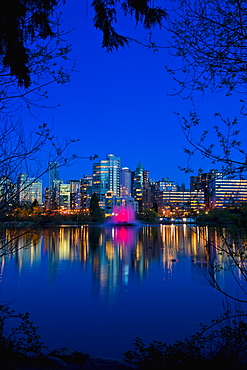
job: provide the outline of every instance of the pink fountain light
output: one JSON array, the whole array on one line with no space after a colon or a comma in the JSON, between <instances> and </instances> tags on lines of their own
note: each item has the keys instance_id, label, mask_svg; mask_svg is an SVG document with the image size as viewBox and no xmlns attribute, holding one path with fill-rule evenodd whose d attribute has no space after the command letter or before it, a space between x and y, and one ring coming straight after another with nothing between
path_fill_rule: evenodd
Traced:
<instances>
[{"instance_id":1,"label":"pink fountain light","mask_svg":"<svg viewBox=\"0 0 247 370\"><path fill-rule=\"evenodd\" d=\"M127 205L125 206L115 206L113 209L113 211L112 222L117 225L120 224L133 224L136 222L135 218L135 214L133 208L133 207Z\"/></svg>"},{"instance_id":2,"label":"pink fountain light","mask_svg":"<svg viewBox=\"0 0 247 370\"><path fill-rule=\"evenodd\" d=\"M117 228L116 226L113 236L113 242L115 246L120 245L124 246L125 247L132 247L134 243L136 233L136 229L132 227L118 226Z\"/></svg>"}]
</instances>

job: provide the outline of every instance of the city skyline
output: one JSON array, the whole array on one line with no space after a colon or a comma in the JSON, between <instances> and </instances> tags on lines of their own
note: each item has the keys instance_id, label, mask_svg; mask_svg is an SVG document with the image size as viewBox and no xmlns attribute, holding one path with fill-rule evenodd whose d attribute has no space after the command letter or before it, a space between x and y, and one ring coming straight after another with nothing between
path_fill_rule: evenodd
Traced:
<instances>
[{"instance_id":1,"label":"city skyline","mask_svg":"<svg viewBox=\"0 0 247 370\"><path fill-rule=\"evenodd\" d=\"M62 8L64 21L62 27L66 30L74 29L66 36L72 45L71 59L76 61L76 72L71 74L71 81L65 86L51 84L48 89L49 99L45 101L45 105L58 108L36 110L33 116L23 111L24 126L29 130L35 131L37 126L45 122L52 128L53 134L61 140L68 138L81 140L71 146L70 151L81 157L88 157L95 154L102 158L108 153L115 153L122 158L122 166L134 169L140 161L149 169L151 177L158 179L165 175L179 182L189 183L189 176L179 170L179 166L186 167L187 157L183 149L190 146L183 134L176 111L186 118L193 107L191 99L183 99L174 93L178 87L171 77L165 70L164 66L168 65L179 68L182 64L180 58L174 58L162 49L155 53L150 50L135 43L124 49L120 49L116 52L108 53L101 48L101 34L93 27L92 10L76 1L70 1ZM212 93L208 91L203 94L199 92L194 94L193 102L200 116L202 128L193 134L196 139L204 129L209 129L219 123L213 114L220 111L224 116L235 117L238 113L240 96L236 95L226 98L224 93ZM69 179L91 171L92 162L86 159L80 159L72 166L63 168L63 177ZM126 22L121 25L123 33L135 36L142 40L147 40L149 35L141 26L136 27L134 22ZM198 166L207 172L213 165L199 156L191 162L196 175ZM161 45L166 41L167 33L163 30L154 29L154 36ZM246 141L247 126L243 116L239 122L243 140Z\"/></svg>"},{"instance_id":2,"label":"city skyline","mask_svg":"<svg viewBox=\"0 0 247 370\"><path fill-rule=\"evenodd\" d=\"M13 199L15 201L9 206L21 205L19 206L31 205L35 202L39 205L43 205L45 209L65 211L66 210L74 211L85 210L91 214L91 202L96 195L98 207L108 216L114 213L114 209L119 207L130 208L136 213L141 213L145 210L152 209L165 217L182 216L190 215L194 211L207 211L214 208L238 207L247 200L247 180L241 178L233 179L225 176L222 172L212 169L207 173L200 173L196 176L190 176L190 188L186 189L185 184L176 184L166 176L157 181L149 177L149 171L144 168L141 161L133 172L125 167L120 171L121 158L109 153L104 160L99 159L93 166L91 175L86 175L82 178L70 180L65 183L58 177L60 165L56 162L49 162L49 188L42 189L42 181L32 178L23 172L19 175L17 184L12 183L5 175L1 181L1 196L3 200ZM44 202L42 202L42 193L43 191ZM15 188L17 192L14 196Z\"/></svg>"},{"instance_id":3,"label":"city skyline","mask_svg":"<svg viewBox=\"0 0 247 370\"><path fill-rule=\"evenodd\" d=\"M247 95L246 84L247 2L132 0L43 0L35 1L11 0L2 7L0 30L1 78L0 210L1 303L1 363L5 369L96 368L135 368L206 367L215 364L226 364L230 368L247 368L247 324L245 308L247 301Z\"/></svg>"},{"instance_id":4,"label":"city skyline","mask_svg":"<svg viewBox=\"0 0 247 370\"><path fill-rule=\"evenodd\" d=\"M91 172L89 173L83 173L79 176L72 174L71 178L66 178L62 175L67 172L63 170L67 169L64 165L60 167L55 165L54 168L56 172L56 175L61 174L61 176L55 178L59 181L61 180L67 183L72 180L77 180L82 179L87 176L92 176L94 169L98 162L103 162L103 165L106 160L107 162L109 157L117 158L120 162L119 167L121 174L120 176L121 180L121 185L122 183L122 170L127 169L131 172L135 172L140 165L144 168L142 169L149 172L149 178L155 181L161 181L164 177L169 179L171 178L165 174L161 175L161 177L157 179L158 178L154 178L147 167L142 165L142 161L137 162L135 167L133 168L127 165L126 166L122 166L122 164L121 157L111 152L111 153L106 154L101 158L96 159L92 162L91 163ZM44 178L43 182L45 187L49 187L50 185L50 178L51 176L49 172L43 176ZM172 180L178 185L182 185L183 181L179 182L174 181L176 180L171 179ZM188 184L184 184L188 186L190 185ZM50 162L53 163L57 163L55 162ZM189 183L190 179L188 179Z\"/></svg>"}]
</instances>

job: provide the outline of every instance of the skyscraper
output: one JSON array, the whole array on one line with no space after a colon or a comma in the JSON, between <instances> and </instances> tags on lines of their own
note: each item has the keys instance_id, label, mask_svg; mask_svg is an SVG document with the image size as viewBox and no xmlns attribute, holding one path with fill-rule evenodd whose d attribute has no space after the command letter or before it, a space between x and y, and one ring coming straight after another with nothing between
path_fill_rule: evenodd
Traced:
<instances>
[{"instance_id":1,"label":"skyscraper","mask_svg":"<svg viewBox=\"0 0 247 370\"><path fill-rule=\"evenodd\" d=\"M27 174L25 173L21 173L18 177L18 186L19 202L22 203L32 203L36 200L39 204L40 205L42 205L42 180L38 180L33 178L29 178Z\"/></svg>"},{"instance_id":2,"label":"skyscraper","mask_svg":"<svg viewBox=\"0 0 247 370\"><path fill-rule=\"evenodd\" d=\"M59 170L59 166L58 162L50 162L49 165L49 185L50 191L54 190L55 186L55 181L58 180Z\"/></svg>"},{"instance_id":3,"label":"skyscraper","mask_svg":"<svg viewBox=\"0 0 247 370\"><path fill-rule=\"evenodd\" d=\"M8 177L4 176L1 176L0 179L0 208L3 209L3 208L8 209L8 203L10 202L11 204L15 203L16 199L16 190L15 186Z\"/></svg>"},{"instance_id":4,"label":"skyscraper","mask_svg":"<svg viewBox=\"0 0 247 370\"><path fill-rule=\"evenodd\" d=\"M92 190L92 194L96 193L98 198L100 207L104 208L105 195L106 193L109 189L109 178L108 165L108 161L106 160L101 160L97 163L93 163L93 173Z\"/></svg>"},{"instance_id":5,"label":"skyscraper","mask_svg":"<svg viewBox=\"0 0 247 370\"><path fill-rule=\"evenodd\" d=\"M52 209L57 208L57 207L59 203L58 195L59 193L59 185L60 183L58 178L59 170L59 166L58 162L50 162L49 165L49 207Z\"/></svg>"},{"instance_id":6,"label":"skyscraper","mask_svg":"<svg viewBox=\"0 0 247 370\"><path fill-rule=\"evenodd\" d=\"M60 183L59 188L59 208L62 209L69 209L70 207L70 184L64 184Z\"/></svg>"},{"instance_id":7,"label":"skyscraper","mask_svg":"<svg viewBox=\"0 0 247 370\"><path fill-rule=\"evenodd\" d=\"M107 157L109 169L109 190L113 191L115 195L119 197L120 195L120 157L116 157L112 154L108 154Z\"/></svg>"},{"instance_id":8,"label":"skyscraper","mask_svg":"<svg viewBox=\"0 0 247 370\"><path fill-rule=\"evenodd\" d=\"M143 207L142 201L143 199L143 194L144 174L144 167L143 167L141 162L140 162L137 167L135 171L132 174L132 195L134 198L138 203L139 211L141 211Z\"/></svg>"},{"instance_id":9,"label":"skyscraper","mask_svg":"<svg viewBox=\"0 0 247 370\"><path fill-rule=\"evenodd\" d=\"M122 179L121 196L123 197L130 196L131 194L131 172L129 168L128 167L124 167L123 169L122 167Z\"/></svg>"},{"instance_id":10,"label":"skyscraper","mask_svg":"<svg viewBox=\"0 0 247 370\"><path fill-rule=\"evenodd\" d=\"M80 189L81 191L80 184L80 180L69 180L70 188L70 208L73 209L79 209L81 205L81 194Z\"/></svg>"},{"instance_id":11,"label":"skyscraper","mask_svg":"<svg viewBox=\"0 0 247 370\"><path fill-rule=\"evenodd\" d=\"M113 195L120 196L120 158L116 157L112 154L108 154L105 160L101 160L98 162L93 164L93 174L92 189L92 193L96 193L98 197L100 206L102 208L104 208L105 196L106 192L110 190L115 194Z\"/></svg>"},{"instance_id":12,"label":"skyscraper","mask_svg":"<svg viewBox=\"0 0 247 370\"><path fill-rule=\"evenodd\" d=\"M93 177L90 175L84 175L84 179L80 179L80 191L81 197L80 208L84 209L85 210L89 210L90 202L92 195L92 185Z\"/></svg>"}]
</instances>

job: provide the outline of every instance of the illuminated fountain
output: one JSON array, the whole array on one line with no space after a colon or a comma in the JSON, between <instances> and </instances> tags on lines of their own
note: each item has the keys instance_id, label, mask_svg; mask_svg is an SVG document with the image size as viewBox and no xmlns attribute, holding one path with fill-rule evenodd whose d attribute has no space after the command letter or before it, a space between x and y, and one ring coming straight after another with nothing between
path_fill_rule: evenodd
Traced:
<instances>
[{"instance_id":1,"label":"illuminated fountain","mask_svg":"<svg viewBox=\"0 0 247 370\"><path fill-rule=\"evenodd\" d=\"M113 211L113 212L110 223L115 225L119 225L122 226L127 225L132 226L137 225L137 222L135 217L135 213L133 207L129 205L124 205L120 206L114 206Z\"/></svg>"}]
</instances>

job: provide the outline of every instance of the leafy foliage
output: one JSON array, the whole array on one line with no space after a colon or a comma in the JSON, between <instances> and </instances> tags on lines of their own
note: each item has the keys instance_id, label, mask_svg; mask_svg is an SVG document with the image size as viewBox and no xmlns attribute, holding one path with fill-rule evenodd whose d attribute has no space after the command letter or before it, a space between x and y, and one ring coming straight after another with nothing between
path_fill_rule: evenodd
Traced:
<instances>
[{"instance_id":1,"label":"leafy foliage","mask_svg":"<svg viewBox=\"0 0 247 370\"><path fill-rule=\"evenodd\" d=\"M21 122L14 123L10 120L4 120L0 128L0 222L10 221L11 227L11 237L7 239L5 234L0 233L0 256L15 251L20 237L27 234L27 229L20 230L19 221L26 221L29 225L29 233L42 225L46 221L44 217L40 216L41 208L35 202L32 206L25 197L25 193L29 187L49 171L49 162L55 161L61 166L65 165L74 161L76 157L68 153L68 148L75 140L59 142L52 134L47 124L40 125L37 129L37 131L25 136ZM27 176L21 182L19 176L21 172L26 172ZM20 198L22 194L25 198ZM23 244L20 248L24 248Z\"/></svg>"},{"instance_id":2,"label":"leafy foliage","mask_svg":"<svg viewBox=\"0 0 247 370\"><path fill-rule=\"evenodd\" d=\"M54 25L51 18L55 9L58 5L58 0L29 0L25 1L15 0L11 0L2 5L0 15L0 53L2 67L10 69L10 75L17 77L19 86L29 87L31 83L31 71L30 64L31 60L30 47L34 40L39 39L45 39L50 36L50 37L55 36L54 29L53 30Z\"/></svg>"},{"instance_id":3,"label":"leafy foliage","mask_svg":"<svg viewBox=\"0 0 247 370\"><path fill-rule=\"evenodd\" d=\"M31 357L33 358L42 355L42 352L45 347L40 337L37 332L38 328L34 326L32 322L28 313L23 314L21 313L17 313L13 310L7 305L0 304L0 342L1 360L2 364L11 362L21 357Z\"/></svg>"},{"instance_id":4,"label":"leafy foliage","mask_svg":"<svg viewBox=\"0 0 247 370\"><path fill-rule=\"evenodd\" d=\"M247 209L246 204L242 204L239 208L211 209L205 214L198 216L197 220L199 224L205 225L212 225L218 228L223 228L227 226L229 230L233 233L234 231L238 231L247 227ZM230 225L230 230L229 228Z\"/></svg>"},{"instance_id":5,"label":"leafy foliage","mask_svg":"<svg viewBox=\"0 0 247 370\"><path fill-rule=\"evenodd\" d=\"M157 218L159 217L158 213L153 209L149 209L147 208L145 209L144 209L142 213L139 215L139 219L142 220L149 222L153 222L153 223L157 222Z\"/></svg>"},{"instance_id":6,"label":"leafy foliage","mask_svg":"<svg viewBox=\"0 0 247 370\"><path fill-rule=\"evenodd\" d=\"M98 197L96 193L93 193L93 194L90 200L90 214L93 215L93 214L95 211L95 210L99 208L99 202Z\"/></svg>"},{"instance_id":7,"label":"leafy foliage","mask_svg":"<svg viewBox=\"0 0 247 370\"><path fill-rule=\"evenodd\" d=\"M180 167L180 169L187 173L191 173L195 171L191 163L194 157L199 154L204 159L208 159L213 166L220 166L222 174L229 176L241 178L242 174L247 170L247 153L241 141L241 133L238 127L239 121L236 116L232 119L223 117L222 113L214 113L214 120L219 120L213 125L212 130L209 129L201 131L196 135L197 130L200 130L201 119L196 109L193 104L193 108L189 113L187 117L177 114L178 119L183 132L190 146L189 148L184 148L184 151L187 156L187 165L184 167ZM197 171L202 172L201 168Z\"/></svg>"},{"instance_id":8,"label":"leafy foliage","mask_svg":"<svg viewBox=\"0 0 247 370\"><path fill-rule=\"evenodd\" d=\"M201 325L200 331L183 341L177 341L171 345L160 342L154 341L149 345L145 345L140 338L136 338L133 350L127 351L124 355L124 360L136 364L142 369L159 369L163 368L168 369L184 369L190 366L206 369L211 366L219 364L229 369L242 369L246 368L247 358L246 359L247 347L246 341L247 337L247 324L240 316L240 320L234 316L223 316L225 317L212 322L212 325L208 326Z\"/></svg>"},{"instance_id":9,"label":"leafy foliage","mask_svg":"<svg viewBox=\"0 0 247 370\"><path fill-rule=\"evenodd\" d=\"M119 0L93 0L92 5L95 13L94 20L94 26L103 33L102 47L109 51L117 50L119 47L123 47L129 44L131 38L119 34L114 27L117 22L117 16L120 11L126 16L134 16L136 25L141 23L147 30L156 25L161 26L163 20L166 16L166 11L160 7L153 6L153 1L149 0L125 0L127 1Z\"/></svg>"},{"instance_id":10,"label":"leafy foliage","mask_svg":"<svg viewBox=\"0 0 247 370\"><path fill-rule=\"evenodd\" d=\"M19 109L20 101L25 103L29 110L33 107L45 106L41 101L47 98L48 94L47 90L47 86L53 82L60 83L65 83L69 81L71 72L74 70L74 62L71 61L70 66L66 64L69 60L68 55L71 49L70 45L65 40L65 33L60 30L60 17L59 6L63 2L59 0L11 0L7 3L2 5L0 15L0 73L1 77L0 88L0 111L1 115L16 115Z\"/></svg>"},{"instance_id":11,"label":"leafy foliage","mask_svg":"<svg viewBox=\"0 0 247 370\"><path fill-rule=\"evenodd\" d=\"M210 86L214 91L226 89L228 95L237 88L242 88L242 91L246 91L246 83L247 39L246 35L247 5L247 1L225 1L213 0L201 1L203 0L191 1L189 0L176 2L173 8L169 13L169 20L167 28L172 32L172 36L171 49L174 55L183 58L183 65L181 69L182 76L178 77L178 82L182 91L186 88L193 90L203 91Z\"/></svg>"}]
</instances>

